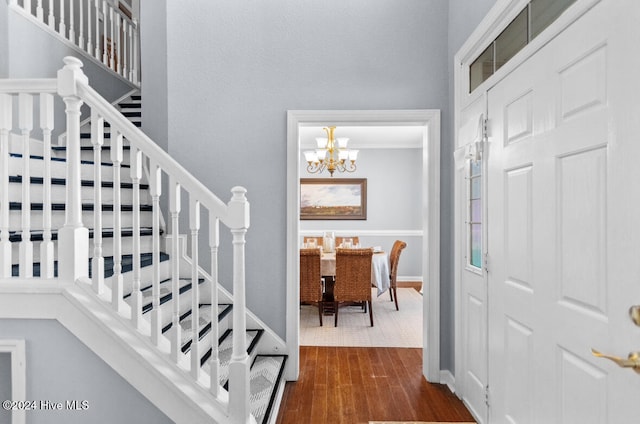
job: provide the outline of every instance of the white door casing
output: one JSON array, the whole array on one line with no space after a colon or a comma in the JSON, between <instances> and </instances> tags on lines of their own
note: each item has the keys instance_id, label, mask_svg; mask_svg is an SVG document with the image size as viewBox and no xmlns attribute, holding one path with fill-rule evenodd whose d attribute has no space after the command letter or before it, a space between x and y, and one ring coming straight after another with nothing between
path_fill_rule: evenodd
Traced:
<instances>
[{"instance_id":1,"label":"white door casing","mask_svg":"<svg viewBox=\"0 0 640 424\"><path fill-rule=\"evenodd\" d=\"M640 155L640 110L634 94L640 92L638 80L639 60L628 47L640 42L640 4L633 1L603 0L488 90L489 145L487 157L488 173L488 253L491 265L489 275L489 347L490 423L634 423L640 416L640 375L591 355L591 347L625 357L630 350L640 350L640 329L634 327L627 314L630 305L640 303L640 270L636 265L640 232L635 217L640 206L640 192L632 184L640 179L637 159Z\"/></svg>"}]
</instances>

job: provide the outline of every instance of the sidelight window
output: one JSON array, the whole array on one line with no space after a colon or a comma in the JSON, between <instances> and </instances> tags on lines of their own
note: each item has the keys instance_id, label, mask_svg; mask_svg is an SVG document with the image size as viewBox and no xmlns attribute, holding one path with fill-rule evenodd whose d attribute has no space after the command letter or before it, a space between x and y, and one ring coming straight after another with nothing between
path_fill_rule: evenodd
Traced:
<instances>
[{"instance_id":1,"label":"sidelight window","mask_svg":"<svg viewBox=\"0 0 640 424\"><path fill-rule=\"evenodd\" d=\"M468 264L473 267L478 268L482 268L482 187L481 160L471 160L469 165L468 190L468 244L469 248L468 255Z\"/></svg>"}]
</instances>

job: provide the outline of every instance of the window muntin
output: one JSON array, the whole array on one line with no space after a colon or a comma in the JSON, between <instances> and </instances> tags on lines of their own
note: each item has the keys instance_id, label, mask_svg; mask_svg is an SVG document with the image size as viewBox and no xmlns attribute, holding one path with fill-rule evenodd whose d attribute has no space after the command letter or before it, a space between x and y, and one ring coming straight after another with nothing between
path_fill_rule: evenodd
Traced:
<instances>
[{"instance_id":1,"label":"window muntin","mask_svg":"<svg viewBox=\"0 0 640 424\"><path fill-rule=\"evenodd\" d=\"M482 268L482 196L481 183L482 179L481 168L481 160L470 160L469 164L468 193L468 265L477 268Z\"/></svg>"}]
</instances>

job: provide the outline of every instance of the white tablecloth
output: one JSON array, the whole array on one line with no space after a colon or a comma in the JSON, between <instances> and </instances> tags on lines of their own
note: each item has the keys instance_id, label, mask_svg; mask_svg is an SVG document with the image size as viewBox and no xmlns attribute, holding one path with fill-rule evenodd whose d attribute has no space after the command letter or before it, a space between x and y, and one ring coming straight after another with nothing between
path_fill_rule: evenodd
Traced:
<instances>
[{"instance_id":1,"label":"white tablecloth","mask_svg":"<svg viewBox=\"0 0 640 424\"><path fill-rule=\"evenodd\" d=\"M390 287L389 270L389 262L388 255L384 252L375 252L372 257L372 286L377 287L378 297ZM336 258L335 253L329 253L323 252L321 259L321 274L324 276L335 276L336 262Z\"/></svg>"}]
</instances>

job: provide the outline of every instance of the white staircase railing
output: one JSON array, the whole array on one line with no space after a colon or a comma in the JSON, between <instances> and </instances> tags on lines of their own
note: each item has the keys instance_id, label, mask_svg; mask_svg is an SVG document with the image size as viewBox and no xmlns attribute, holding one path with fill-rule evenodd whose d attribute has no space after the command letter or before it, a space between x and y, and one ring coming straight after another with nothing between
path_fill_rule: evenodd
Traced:
<instances>
[{"instance_id":1,"label":"white staircase railing","mask_svg":"<svg viewBox=\"0 0 640 424\"><path fill-rule=\"evenodd\" d=\"M44 227L39 260L40 278L81 284L89 278L89 256L92 262L91 283L96 295L103 299L108 298L114 312L128 319L133 327L169 356L174 365L190 373L194 383L206 388L226 406L230 423L245 423L252 421L249 408L249 361L245 337L245 235L249 225L249 205L242 187L233 187L231 199L226 205L87 84L80 60L68 56L56 79L0 80L0 281L17 278L34 280L34 260L29 200L32 176L29 145L35 133L43 134L44 151L42 177L44 196L43 217ZM161 250L160 203L162 195L163 180L168 182L171 240L170 247L172 291L176 300L180 291L180 278L190 274L192 286L193 323L198 323L199 281L203 276L198 254L200 238L205 238L211 253L211 292L205 297L216 307L218 292L218 259L220 222L230 230L233 240L233 351L229 371L229 396L221 396L218 372L218 337L215 332L211 338L212 356L210 378L203 378L198 355L198 325L192 325L191 344L196 350L185 356L179 346L181 338L178 309L173 310L169 344L163 334L160 313L160 282ZM61 97L65 105L67 140L65 224L60 228L51 228L51 161L47 159L53 127L54 96ZM152 308L150 323L141 318L142 298L140 283L140 186L143 165L150 169L149 189L152 201L152 258ZM120 181L124 179L133 183L133 275L131 307L123 302ZM9 171L17 159L9 151L17 138L20 144L23 203L21 226L15 229L10 226ZM101 181L106 169L113 173L113 217L109 219L114 237L112 252L104 252L101 236L105 220L102 215ZM91 140L95 160L92 173L86 171L87 163L81 163L80 108L84 105L91 109ZM90 236L87 224L82 221L82 178L94 178L93 222L89 223L93 232L93 249L90 249ZM182 209L186 204L191 244L191 269L181 270L179 238ZM106 167L101 155L105 136L105 124L109 124L111 143L111 160ZM113 255L113 276L106 280L104 276L105 258ZM208 217L208 235L200 233L200 218L203 209ZM130 146L129 168L122 167L125 142ZM20 245L17 254L12 248L18 237ZM34 130L33 116L39 116L38 128ZM58 236L57 243L52 243L52 233ZM187 202L180 201L183 194L189 198ZM20 273L14 275L16 264ZM53 271L57 264L58 277Z\"/></svg>"},{"instance_id":2,"label":"white staircase railing","mask_svg":"<svg viewBox=\"0 0 640 424\"><path fill-rule=\"evenodd\" d=\"M9 5L23 12L65 40L69 41L83 52L133 84L139 85L139 30L137 20L128 16L106 0L7 0Z\"/></svg>"}]
</instances>

